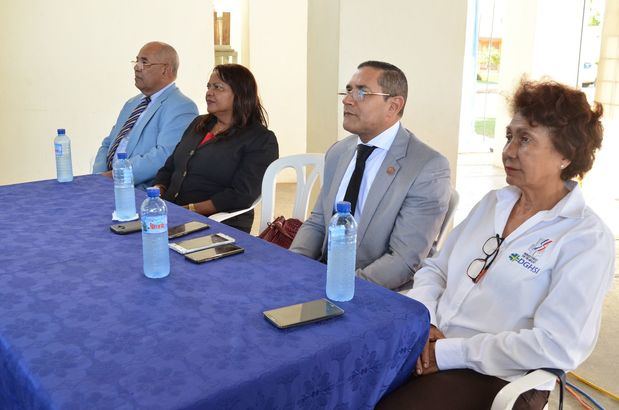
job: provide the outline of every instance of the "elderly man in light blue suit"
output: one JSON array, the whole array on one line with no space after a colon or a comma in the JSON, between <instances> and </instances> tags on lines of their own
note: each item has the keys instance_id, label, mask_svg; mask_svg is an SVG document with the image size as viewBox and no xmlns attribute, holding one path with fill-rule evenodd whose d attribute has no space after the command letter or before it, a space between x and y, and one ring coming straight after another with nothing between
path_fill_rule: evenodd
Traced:
<instances>
[{"instance_id":1,"label":"elderly man in light blue suit","mask_svg":"<svg viewBox=\"0 0 619 410\"><path fill-rule=\"evenodd\" d=\"M426 145L399 123L407 97L407 81L403 72L391 64L375 61L368 61L359 65L343 94L344 113L343 128L354 134L334 144L326 153L323 186L311 215L302 225L289 249L317 260L327 260L327 230L337 202L344 200L351 202L351 208L358 225L356 263L357 276L391 289L410 287L415 272L428 253L446 213L451 193L449 164L446 158Z\"/></svg>"},{"instance_id":2,"label":"elderly man in light blue suit","mask_svg":"<svg viewBox=\"0 0 619 410\"><path fill-rule=\"evenodd\" d=\"M92 173L100 173L111 177L111 164L117 152L126 152L133 168L135 187L144 188L149 185L174 149L188 125L198 114L197 106L193 101L181 93L174 83L179 65L178 55L170 45L159 42L151 42L143 46L134 63L135 85L142 93L127 101L121 111L117 120L110 133L103 141L97 153Z\"/></svg>"}]
</instances>

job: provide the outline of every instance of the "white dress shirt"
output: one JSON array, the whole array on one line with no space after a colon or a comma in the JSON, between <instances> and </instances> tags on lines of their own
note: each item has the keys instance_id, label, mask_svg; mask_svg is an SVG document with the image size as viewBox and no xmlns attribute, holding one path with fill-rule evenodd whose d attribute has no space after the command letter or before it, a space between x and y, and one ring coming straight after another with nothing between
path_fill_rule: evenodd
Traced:
<instances>
[{"instance_id":1,"label":"white dress shirt","mask_svg":"<svg viewBox=\"0 0 619 410\"><path fill-rule=\"evenodd\" d=\"M574 369L586 359L593 350L599 333L603 300L612 283L614 268L614 238L608 227L585 203L580 189L573 180L565 183L570 192L550 210L538 212L505 238L493 263L479 283L474 284L466 273L472 259L484 257L482 246L486 240L497 233L501 236L511 211L522 191L510 186L487 194L475 207L467 217L450 235L440 253L434 258L426 260L414 278L414 287L407 295L423 303L429 310L432 323L447 336L435 344L436 359L439 369L469 368L481 373L511 381L525 374L528 369L557 368L567 371ZM552 390L554 382L539 389Z\"/></svg>"},{"instance_id":2,"label":"white dress shirt","mask_svg":"<svg viewBox=\"0 0 619 410\"><path fill-rule=\"evenodd\" d=\"M366 145L376 147L367 160L358 196L356 208L353 213L356 221L359 223L367 194L382 163L396 136L400 126L399 121L372 139ZM334 212L336 211L336 203L344 200L347 188L355 168L357 153L356 151L348 166L340 184L333 206ZM359 137L356 144L363 144Z\"/></svg>"}]
</instances>

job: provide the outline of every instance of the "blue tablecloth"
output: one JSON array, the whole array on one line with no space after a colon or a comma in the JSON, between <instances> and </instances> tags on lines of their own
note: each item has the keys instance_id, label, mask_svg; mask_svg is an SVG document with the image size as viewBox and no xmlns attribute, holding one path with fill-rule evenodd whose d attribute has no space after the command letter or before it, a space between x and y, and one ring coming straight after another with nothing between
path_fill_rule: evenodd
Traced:
<instances>
[{"instance_id":1,"label":"blue tablecloth","mask_svg":"<svg viewBox=\"0 0 619 410\"><path fill-rule=\"evenodd\" d=\"M195 219L209 222L211 229L191 236L222 232L235 237L246 253L200 265L193 264L171 251L171 275L163 280L150 280L142 275L141 234L115 235L109 229L114 202L112 180L101 176L84 176L64 185L53 180L0 187L2 238L0 244L0 409L136 409L253 409L328 408L349 409L372 408L384 393L406 380L427 336L430 318L422 304L359 279L354 301L338 304L347 312L340 318L281 331L262 318L264 310L324 297L326 266L169 204L169 224L173 225ZM139 204L145 193L136 191Z\"/></svg>"}]
</instances>

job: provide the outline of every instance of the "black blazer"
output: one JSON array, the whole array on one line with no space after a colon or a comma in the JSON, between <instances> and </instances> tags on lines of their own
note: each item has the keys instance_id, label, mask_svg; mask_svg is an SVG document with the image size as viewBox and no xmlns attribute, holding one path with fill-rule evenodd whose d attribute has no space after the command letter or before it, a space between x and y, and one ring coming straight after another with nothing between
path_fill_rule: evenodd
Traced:
<instances>
[{"instance_id":1,"label":"black blazer","mask_svg":"<svg viewBox=\"0 0 619 410\"><path fill-rule=\"evenodd\" d=\"M217 211L231 211L249 207L261 194L262 179L269 164L278 158L278 144L274 133L260 124L251 124L242 129L235 129L217 136L198 148L206 132L198 132L195 127L204 116L199 116L188 126L176 148L156 175L153 184L161 184L167 188L162 198L182 206L211 199ZM248 232L253 221L253 210L242 218L233 218L224 222ZM208 130L212 129L216 122L214 117L207 126Z\"/></svg>"}]
</instances>

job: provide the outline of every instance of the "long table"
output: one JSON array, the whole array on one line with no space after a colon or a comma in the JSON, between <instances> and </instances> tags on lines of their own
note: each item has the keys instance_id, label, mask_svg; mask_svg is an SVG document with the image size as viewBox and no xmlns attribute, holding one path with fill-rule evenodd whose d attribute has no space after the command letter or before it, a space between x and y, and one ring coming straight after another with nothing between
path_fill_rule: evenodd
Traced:
<instances>
[{"instance_id":1,"label":"long table","mask_svg":"<svg viewBox=\"0 0 619 410\"><path fill-rule=\"evenodd\" d=\"M3 231L0 246L0 409L211 409L372 408L382 395L400 385L409 375L428 335L429 323L428 310L415 301L365 281L357 280L354 300L338 304L347 312L339 318L281 331L262 318L264 310L324 297L326 266L168 203L169 226L194 220L209 222L212 228L187 238L219 232L233 236L246 253L198 265L171 251L171 273L166 279L152 280L142 274L141 234L115 235L109 229L114 202L112 180L101 176L84 176L64 185L52 180L0 187L0 225ZM146 195L141 191L136 191L138 205Z\"/></svg>"}]
</instances>

